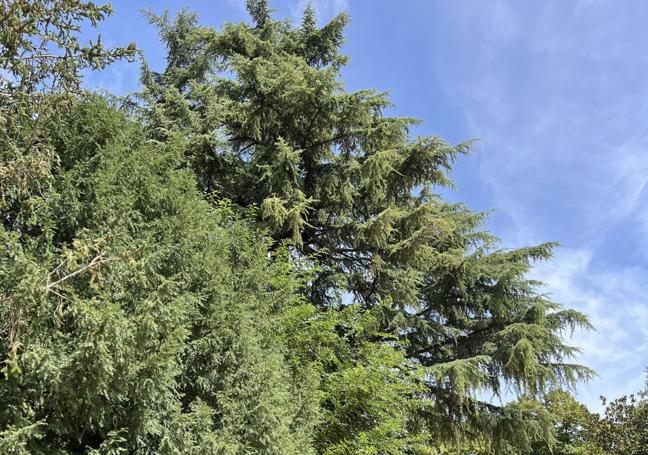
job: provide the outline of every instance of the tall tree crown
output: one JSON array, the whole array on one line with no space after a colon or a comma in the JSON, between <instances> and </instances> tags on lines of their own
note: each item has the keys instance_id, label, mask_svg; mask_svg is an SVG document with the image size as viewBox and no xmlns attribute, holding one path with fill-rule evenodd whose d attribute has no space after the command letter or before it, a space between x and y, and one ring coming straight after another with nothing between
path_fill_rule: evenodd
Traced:
<instances>
[{"instance_id":1,"label":"tall tree crown","mask_svg":"<svg viewBox=\"0 0 648 455\"><path fill-rule=\"evenodd\" d=\"M246 0L246 7L249 14L255 23L258 28L263 27L270 18L271 11L269 8L267 0Z\"/></svg>"},{"instance_id":2,"label":"tall tree crown","mask_svg":"<svg viewBox=\"0 0 648 455\"><path fill-rule=\"evenodd\" d=\"M196 173L201 191L232 200L238 207L253 211L278 243L290 240L294 256L316 262L318 271L306 292L307 298L321 308L339 308L349 301L368 309L381 309L380 330L394 337L409 360L426 369L424 397L431 407L420 415L439 437L453 437L459 430L494 435L488 442L502 452L520 432L532 433L546 427L531 402L515 407L499 407L478 399L477 390L489 390L497 395L507 386L524 396L533 396L558 385L571 385L590 374L587 369L564 361L577 351L563 342L562 333L589 324L584 316L550 301L526 275L534 261L550 258L554 243L511 250L501 249L497 239L482 228L485 214L473 213L463 205L447 203L435 194L439 186L452 184L447 176L456 157L469 151L471 141L452 146L437 136L411 138L410 129L418 120L384 115L391 104L385 94L374 90L346 91L339 72L348 60L340 51L348 15L340 14L322 27L317 27L312 7L307 9L300 27L267 16L267 2L248 2L255 26L228 23L219 30L199 26L193 17L183 13L173 21L160 21L163 40L169 31L190 25L184 47L195 52L181 56L189 62L181 69L172 63L179 58L169 45L168 67L161 73L143 69L145 112L151 137L163 138L180 131L184 136L186 162Z\"/></svg>"},{"instance_id":3,"label":"tall tree crown","mask_svg":"<svg viewBox=\"0 0 648 455\"><path fill-rule=\"evenodd\" d=\"M80 87L80 71L133 55L134 47L106 49L98 42L83 46L77 37L81 20L100 21L111 9L91 2L0 1L3 28L0 39L0 229L0 453L341 454L520 453L542 440L544 446L556 436L553 412L537 398L590 375L589 369L568 362L577 350L564 342L565 333L589 323L583 315L555 304L527 274L535 261L550 258L553 243L507 250L484 227L485 215L445 201L436 192L447 184L454 160L471 149L471 141L452 146L437 136L413 137L409 132L419 120L386 115L392 105L385 93L374 90L347 91L340 74L348 59L341 53L348 16L342 13L320 27L311 4L298 25L274 18L267 0L247 0L251 23L227 24L218 29L200 26L195 15L183 10L176 18L148 13L168 50L166 70L157 73L143 64L140 103L126 112L101 96L87 96Z\"/></svg>"}]
</instances>

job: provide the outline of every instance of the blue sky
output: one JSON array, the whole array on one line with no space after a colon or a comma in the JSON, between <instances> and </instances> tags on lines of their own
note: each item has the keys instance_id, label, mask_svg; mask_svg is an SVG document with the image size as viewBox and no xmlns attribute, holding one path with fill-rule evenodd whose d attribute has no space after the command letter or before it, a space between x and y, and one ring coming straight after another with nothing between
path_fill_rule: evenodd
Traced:
<instances>
[{"instance_id":1,"label":"blue sky","mask_svg":"<svg viewBox=\"0 0 648 455\"><path fill-rule=\"evenodd\" d=\"M555 240L563 245L552 262L539 265L532 275L546 282L546 290L557 301L588 313L598 331L574 335L573 342L585 351L577 360L597 370L600 376L577 390L579 398L594 409L599 409L598 396L602 394L612 397L638 390L643 385L648 358L648 190L644 189L648 180L648 52L644 51L648 36L648 3L643 1L583 0L574 1L488 0L440 1L432 0L314 0L323 21L340 11L349 11L351 18L345 51L352 59L342 76L349 89L374 88L389 91L397 107L393 113L425 120L415 133L439 135L451 142L480 138L473 154L458 161L454 174L457 190L446 194L476 210L497 209L490 218L489 228L502 238L504 246L513 247ZM115 1L111 2L117 13L100 27L106 44L136 41L154 68L163 69L164 51L154 30L140 14L139 8L176 11L183 5L199 13L201 23L218 26L227 20L245 20L243 0L197 1ZM138 65L118 64L88 79L89 85L124 94L137 89ZM272 4L279 16L298 18L305 0L275 0Z\"/></svg>"}]
</instances>

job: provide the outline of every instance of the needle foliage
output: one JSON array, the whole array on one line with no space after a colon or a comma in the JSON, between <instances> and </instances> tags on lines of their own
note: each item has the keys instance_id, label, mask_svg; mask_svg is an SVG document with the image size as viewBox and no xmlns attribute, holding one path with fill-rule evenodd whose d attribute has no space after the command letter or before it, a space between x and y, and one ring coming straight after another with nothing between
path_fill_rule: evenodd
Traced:
<instances>
[{"instance_id":1,"label":"needle foliage","mask_svg":"<svg viewBox=\"0 0 648 455\"><path fill-rule=\"evenodd\" d=\"M564 343L562 336L577 327L589 327L584 315L560 307L539 290L540 283L525 278L534 261L549 259L555 245L550 243L511 250L501 248L498 239L483 229L485 214L472 212L463 205L447 203L435 193L440 186L451 185L449 173L456 157L470 151L471 141L452 146L437 136L411 137L410 130L419 120L389 116L384 112L392 106L385 93L370 89L348 92L339 74L349 59L340 52L348 16L341 14L319 27L312 6L306 9L300 25L274 19L266 0L248 1L251 23L225 24L220 30L200 25L194 14L184 11L174 18L149 14L168 50L166 70L156 73L145 65L142 73L145 122L150 136L160 140L181 131L185 139L185 162L194 170L200 191L229 199L243 209L255 208L258 223L268 228L277 245L290 241L292 254L316 263L317 271L303 295L319 309L336 309L350 302L368 311L379 311L379 344L393 338L406 359L424 370L419 396L426 405L414 413L435 438L448 441L465 435L488 438L487 445L500 452L514 441L525 443L539 437L551 437L545 431L550 425L539 404L531 400L508 406L496 406L478 397L510 391L531 398L557 386L571 385L589 375L588 369L565 362L576 350Z\"/></svg>"},{"instance_id":2,"label":"needle foliage","mask_svg":"<svg viewBox=\"0 0 648 455\"><path fill-rule=\"evenodd\" d=\"M148 13L168 51L166 69L159 73L142 63L142 88L134 102L83 92L80 73L135 54L135 45L107 50L99 40L83 46L77 34L85 20L94 25L112 10L92 2L2 1L0 44L0 205L0 352L0 452L11 454L383 454L518 453L540 443L555 443L554 412L538 399L552 389L572 386L591 371L568 360L577 351L563 340L572 329L590 326L585 316L551 301L527 275L535 261L549 259L554 243L507 250L483 227L485 215L440 198L438 188L452 184L449 176L454 160L471 149L471 141L452 146L437 136L412 137L410 130L419 120L387 116L391 104L385 93L374 90L346 91L340 72L349 59L340 52L348 19L344 13L319 26L313 7L307 7L300 24L274 18L266 0L247 0L251 23L228 23L218 29L200 25L196 16L186 10L174 18Z\"/></svg>"}]
</instances>

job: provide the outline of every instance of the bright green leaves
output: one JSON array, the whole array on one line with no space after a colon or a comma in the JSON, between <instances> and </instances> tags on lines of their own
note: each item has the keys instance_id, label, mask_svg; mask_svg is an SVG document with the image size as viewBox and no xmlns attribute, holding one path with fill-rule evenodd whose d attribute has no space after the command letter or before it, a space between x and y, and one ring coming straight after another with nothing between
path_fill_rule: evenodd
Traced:
<instances>
[{"instance_id":1,"label":"bright green leaves","mask_svg":"<svg viewBox=\"0 0 648 455\"><path fill-rule=\"evenodd\" d=\"M611 401L601 396L604 408L602 413L592 413L582 404L578 403L574 397L565 391L554 391L543 397L542 404L545 410L550 414L555 430L554 444L537 441L529 453L535 455L638 455L643 454L648 446L648 402L645 389L634 395L627 395Z\"/></svg>"},{"instance_id":2,"label":"bright green leaves","mask_svg":"<svg viewBox=\"0 0 648 455\"><path fill-rule=\"evenodd\" d=\"M280 137L275 144L276 152L274 159L270 163L257 165L263 172L260 179L267 187L267 192L272 195L264 199L261 205L262 218L268 221L274 231L288 230L292 235L292 242L299 247L303 245L301 234L307 226L308 214L313 210L314 198L307 198L301 188L301 171L300 167L301 157L301 150L294 150Z\"/></svg>"},{"instance_id":3,"label":"bright green leaves","mask_svg":"<svg viewBox=\"0 0 648 455\"><path fill-rule=\"evenodd\" d=\"M48 87L63 90L79 89L80 70L87 67L94 69L101 68L120 58L133 56L135 52L135 45L111 49L104 48L100 37L84 46L79 39L81 23L87 21L94 27L113 11L110 5L98 5L91 2L69 2L58 4L47 1L3 1L0 10L0 17L3 27L0 37L0 68L7 71L9 76L2 80L2 96L8 96L4 89L18 89L23 93L33 94Z\"/></svg>"},{"instance_id":4,"label":"bright green leaves","mask_svg":"<svg viewBox=\"0 0 648 455\"><path fill-rule=\"evenodd\" d=\"M306 198L303 192L298 190L288 199L284 199L276 196L272 196L264 200L261 206L262 215L263 219L268 220L273 228L277 230L288 230L291 234L293 243L297 246L303 246L301 234L307 222L307 217L312 208L313 198Z\"/></svg>"},{"instance_id":5,"label":"bright green leaves","mask_svg":"<svg viewBox=\"0 0 648 455\"><path fill-rule=\"evenodd\" d=\"M37 440L43 437L43 435L40 429L42 422L31 423L23 426L10 425L4 428L0 433L0 452L9 455L30 455L33 453L29 448L32 441Z\"/></svg>"},{"instance_id":6,"label":"bright green leaves","mask_svg":"<svg viewBox=\"0 0 648 455\"><path fill-rule=\"evenodd\" d=\"M368 194L371 202L376 203L382 202L387 198L388 183L398 171L397 171L404 159L402 155L394 150L384 150L376 153L368 157L362 164L362 170L361 189Z\"/></svg>"},{"instance_id":7,"label":"bright green leaves","mask_svg":"<svg viewBox=\"0 0 648 455\"><path fill-rule=\"evenodd\" d=\"M410 366L413 371L406 371L406 361L399 352L385 345L381 346L368 343L358 352L360 357L355 365L329 375L325 383L324 417L319 436L323 454L344 454L348 453L369 454L377 453L404 454L411 450L417 442L425 441L425 430L412 428L409 415L417 409L416 395L423 390L416 382L416 370Z\"/></svg>"},{"instance_id":8,"label":"bright green leaves","mask_svg":"<svg viewBox=\"0 0 648 455\"><path fill-rule=\"evenodd\" d=\"M268 187L267 191L272 194L277 194L284 197L288 196L297 189L299 189L301 180L300 161L302 151L292 149L280 136L275 145L277 149L273 161L267 164L258 164L262 171L261 180L266 183Z\"/></svg>"},{"instance_id":9,"label":"bright green leaves","mask_svg":"<svg viewBox=\"0 0 648 455\"><path fill-rule=\"evenodd\" d=\"M397 224L403 217L404 212L393 208L388 208L379 214L374 218L364 223L360 228L361 234L371 247L384 249L388 247L392 241L394 235L398 233Z\"/></svg>"}]
</instances>

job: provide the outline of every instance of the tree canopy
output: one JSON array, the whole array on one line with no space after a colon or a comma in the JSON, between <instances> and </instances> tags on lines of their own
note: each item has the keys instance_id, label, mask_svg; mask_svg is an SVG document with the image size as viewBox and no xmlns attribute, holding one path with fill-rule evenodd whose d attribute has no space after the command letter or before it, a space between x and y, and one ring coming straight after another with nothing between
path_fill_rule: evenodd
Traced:
<instances>
[{"instance_id":1,"label":"tree canopy","mask_svg":"<svg viewBox=\"0 0 648 455\"><path fill-rule=\"evenodd\" d=\"M550 447L562 434L555 426L557 411L540 400L547 393L589 377L590 369L568 362L576 351L564 338L577 327L590 327L585 316L551 301L527 274L535 261L550 258L554 243L507 250L484 227L485 215L439 197L439 187L451 185L450 172L455 158L470 151L471 141L452 146L437 136L411 137L410 130L419 120L388 116L389 98L377 90L346 91L340 73L349 59L340 52L348 17L342 13L321 27L310 5L299 25L274 18L266 0L247 0L251 23L226 24L219 29L202 26L195 15L185 10L175 18L147 13L167 48L167 68L160 73L142 64L142 89L135 99L120 99L82 91L81 71L135 55L135 45L106 50L99 40L83 47L77 35L84 20L94 25L112 10L90 2L2 1L0 119L6 127L0 135L0 243L0 303L2 369L0 373L0 450L4 453L181 454L363 454L522 453L540 445Z\"/></svg>"},{"instance_id":2,"label":"tree canopy","mask_svg":"<svg viewBox=\"0 0 648 455\"><path fill-rule=\"evenodd\" d=\"M554 386L569 385L589 374L587 369L563 361L576 351L562 341L561 334L578 326L589 326L584 316L553 303L537 289L539 284L525 277L533 261L550 258L553 243L506 251L482 226L485 215L442 200L434 191L440 186L451 184L448 174L455 156L469 152L471 141L451 146L437 136L410 138L409 130L418 120L384 115L391 104L385 94L371 89L348 93L339 75L348 58L340 53L347 16L342 13L320 28L310 7L298 26L272 18L266 1L249 1L248 8L253 23L225 24L221 30L200 26L195 15L186 11L174 18L149 14L168 50L167 68L159 74L145 67L143 73L144 116L150 136L160 140L180 132L184 135L186 163L194 170L202 193L226 198L242 209L253 209L258 221L268 228L277 245L288 239L296 257L309 259L317 265L317 272L304 295L319 308L338 308L350 301L366 309L381 309L380 330L396 338L407 358L425 369L425 395L431 406L419 416L448 438L457 430L482 434L523 430L526 415L532 421L538 416L532 408L521 407L508 411L478 399L475 391L486 390L497 395L507 386L532 396Z\"/></svg>"}]
</instances>

